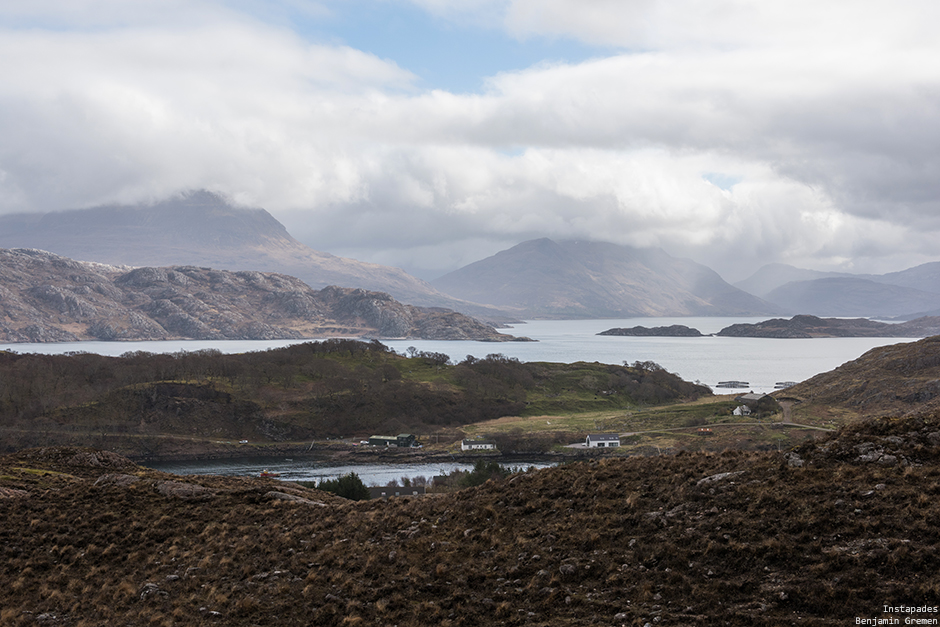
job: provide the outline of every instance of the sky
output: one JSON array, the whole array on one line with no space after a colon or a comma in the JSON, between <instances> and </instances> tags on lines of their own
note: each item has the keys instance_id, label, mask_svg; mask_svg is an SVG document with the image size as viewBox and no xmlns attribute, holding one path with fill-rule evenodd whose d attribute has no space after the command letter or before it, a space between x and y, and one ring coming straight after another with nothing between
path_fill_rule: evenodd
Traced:
<instances>
[{"instance_id":1,"label":"sky","mask_svg":"<svg viewBox=\"0 0 940 627\"><path fill-rule=\"evenodd\" d=\"M400 267L427 280L534 237L606 241L633 246L655 246L710 266L731 282L744 279L765 263L778 262L811 269L881 274L940 259L940 42L940 3L928 0L215 0L0 0L0 213L73 209L113 203L151 203L198 188L217 192L240 204L270 210L296 238L320 251Z\"/></svg>"}]
</instances>

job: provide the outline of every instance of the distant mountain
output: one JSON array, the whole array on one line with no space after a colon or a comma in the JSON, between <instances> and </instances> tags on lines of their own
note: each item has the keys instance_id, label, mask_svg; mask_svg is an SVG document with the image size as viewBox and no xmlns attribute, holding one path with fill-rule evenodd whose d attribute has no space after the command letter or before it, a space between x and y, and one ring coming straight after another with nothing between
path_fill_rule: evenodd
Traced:
<instances>
[{"instance_id":1,"label":"distant mountain","mask_svg":"<svg viewBox=\"0 0 940 627\"><path fill-rule=\"evenodd\" d=\"M192 265L236 271L270 271L296 276L316 290L332 285L386 292L402 302L423 306L435 306L470 312L475 315L498 317L498 313L452 298L400 269L339 257L314 250L294 239L280 222L265 210L235 207L217 195L202 190L151 205L109 206L41 214L23 214L0 216L0 248L32 248L44 250L69 258L115 265L151 266Z\"/></svg>"},{"instance_id":2,"label":"distant mountain","mask_svg":"<svg viewBox=\"0 0 940 627\"><path fill-rule=\"evenodd\" d=\"M735 283L736 287L773 303L788 312L835 316L892 317L910 319L927 315L940 315L940 301L936 297L940 292L940 262L931 262L902 271L880 275L827 272L802 269L784 264L766 264L746 280Z\"/></svg>"},{"instance_id":3,"label":"distant mountain","mask_svg":"<svg viewBox=\"0 0 940 627\"><path fill-rule=\"evenodd\" d=\"M765 296L766 300L790 311L823 316L897 317L914 312L926 312L940 308L940 294L887 284L860 278L838 277L788 283L773 290Z\"/></svg>"},{"instance_id":4,"label":"distant mountain","mask_svg":"<svg viewBox=\"0 0 940 627\"><path fill-rule=\"evenodd\" d=\"M88 340L241 339L296 339L334 337L374 337L506 341L515 339L462 314L438 308L421 308L396 302L388 294L357 289L329 287L317 292L295 277L250 271L230 272L190 266L128 268L76 261L36 249L0 249L0 342L48 342Z\"/></svg>"},{"instance_id":5,"label":"distant mountain","mask_svg":"<svg viewBox=\"0 0 940 627\"><path fill-rule=\"evenodd\" d=\"M726 315L762 315L778 313L780 309L728 284L711 269L686 259L674 258L660 249L640 249L600 242L537 239L525 242L432 281L433 286L458 298L514 310L521 316L586 318L595 317Z\"/></svg>"},{"instance_id":6,"label":"distant mountain","mask_svg":"<svg viewBox=\"0 0 940 627\"><path fill-rule=\"evenodd\" d=\"M901 271L870 277L874 280L902 287L907 287L934 293L940 293L940 262L930 262Z\"/></svg>"},{"instance_id":7,"label":"distant mountain","mask_svg":"<svg viewBox=\"0 0 940 627\"><path fill-rule=\"evenodd\" d=\"M800 281L808 281L825 278L846 277L853 277L857 279L857 275L847 273L827 272L797 268L786 264L772 263L763 266L747 279L734 283L734 286L758 297L764 298L775 289L791 282Z\"/></svg>"}]
</instances>

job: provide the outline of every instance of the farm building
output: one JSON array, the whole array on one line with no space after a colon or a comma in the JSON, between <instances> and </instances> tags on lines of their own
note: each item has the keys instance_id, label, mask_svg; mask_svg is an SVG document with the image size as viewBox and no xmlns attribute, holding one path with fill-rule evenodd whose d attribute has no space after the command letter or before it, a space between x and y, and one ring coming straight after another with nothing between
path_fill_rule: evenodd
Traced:
<instances>
[{"instance_id":1,"label":"farm building","mask_svg":"<svg viewBox=\"0 0 940 627\"><path fill-rule=\"evenodd\" d=\"M417 446L416 437L411 434L400 434L397 436L390 436L374 435L369 437L368 444L371 446L380 446L406 448Z\"/></svg>"}]
</instances>

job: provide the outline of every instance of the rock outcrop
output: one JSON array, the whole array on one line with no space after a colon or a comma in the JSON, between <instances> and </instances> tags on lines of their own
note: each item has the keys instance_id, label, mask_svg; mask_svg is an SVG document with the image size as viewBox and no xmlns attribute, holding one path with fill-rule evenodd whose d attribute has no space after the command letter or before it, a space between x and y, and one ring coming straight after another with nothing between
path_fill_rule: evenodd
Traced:
<instances>
[{"instance_id":1,"label":"rock outcrop","mask_svg":"<svg viewBox=\"0 0 940 627\"><path fill-rule=\"evenodd\" d=\"M193 266L153 267L132 268L80 262L35 249L0 249L0 342L55 342L89 340L242 339L259 340L337 337L364 337L506 341L516 339L465 315L444 309L415 307L398 302L386 293L330 286L318 292L294 276L250 271L231 272Z\"/></svg>"}]
</instances>

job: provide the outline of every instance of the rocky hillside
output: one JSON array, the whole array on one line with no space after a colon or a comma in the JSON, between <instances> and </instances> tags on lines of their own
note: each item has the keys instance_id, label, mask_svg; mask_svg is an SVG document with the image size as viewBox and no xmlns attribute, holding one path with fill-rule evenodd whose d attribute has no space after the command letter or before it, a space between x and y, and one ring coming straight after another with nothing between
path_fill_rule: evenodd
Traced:
<instances>
[{"instance_id":1,"label":"rocky hillside","mask_svg":"<svg viewBox=\"0 0 940 627\"><path fill-rule=\"evenodd\" d=\"M799 315L789 319L772 319L753 324L739 323L722 329L716 335L732 337L789 338L854 337L924 337L940 334L940 317L924 317L904 323L892 324L865 319L820 318L812 315Z\"/></svg>"},{"instance_id":2,"label":"rocky hillside","mask_svg":"<svg viewBox=\"0 0 940 627\"><path fill-rule=\"evenodd\" d=\"M924 404L936 403L940 393L940 336L933 336L914 342L875 348L867 352L858 359L848 362L829 372L823 373L777 394L801 400L817 407L843 407L862 414L901 415L917 410Z\"/></svg>"},{"instance_id":3,"label":"rocky hillside","mask_svg":"<svg viewBox=\"0 0 940 627\"><path fill-rule=\"evenodd\" d=\"M291 339L345 336L398 337L503 341L513 339L476 320L449 310L414 307L397 302L388 294L359 289L328 287L317 292L296 277L251 271L230 272L192 266L127 268L80 262L34 249L0 250L0 342L42 342L88 340L239 339Z\"/></svg>"},{"instance_id":4,"label":"rocky hillside","mask_svg":"<svg viewBox=\"0 0 940 627\"><path fill-rule=\"evenodd\" d=\"M413 305L441 307L478 314L498 316L492 310L454 299L400 269L340 257L312 249L293 238L281 223L264 209L237 207L216 194L200 191L148 205L99 207L42 214L0 215L0 248L36 248L74 259L117 265L146 266L195 265L238 271L275 272L297 277L315 289L336 285L389 293L397 300Z\"/></svg>"},{"instance_id":5,"label":"rocky hillside","mask_svg":"<svg viewBox=\"0 0 940 627\"><path fill-rule=\"evenodd\" d=\"M658 249L639 249L599 242L538 239L526 242L453 272L432 282L435 287L454 296L511 310L523 317L563 317L706 316L757 315L778 313L778 308L728 284L714 271L690 260L675 258Z\"/></svg>"},{"instance_id":6,"label":"rocky hillside","mask_svg":"<svg viewBox=\"0 0 940 627\"><path fill-rule=\"evenodd\" d=\"M940 540L937 535L936 475L940 472L940 418L933 412L901 420L876 421L847 428L834 437L787 452L692 454L646 458L612 458L523 473L455 493L352 503L319 491L268 479L172 476L140 468L109 452L73 449L31 449L0 459L0 535L3 539L0 585L5 593L0 619L5 625L162 624L185 625L354 625L445 626L712 625L775 627L786 624L845 626L861 618L934 618L935 612L883 612L884 606L935 606L940 579Z\"/></svg>"}]
</instances>

